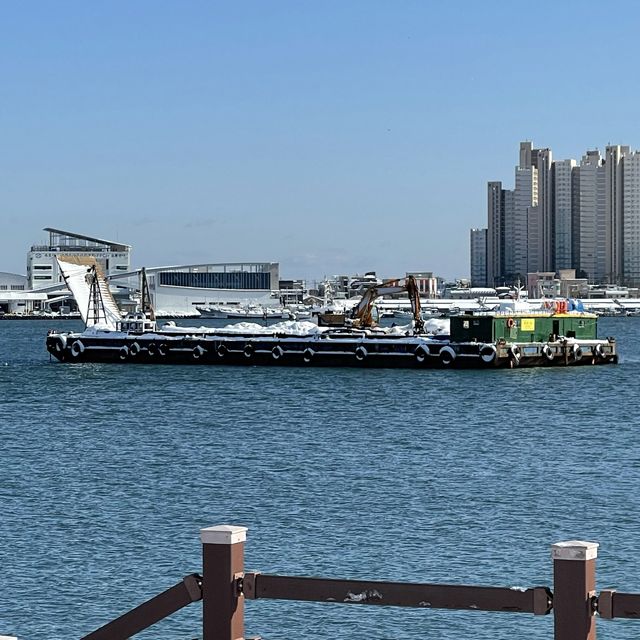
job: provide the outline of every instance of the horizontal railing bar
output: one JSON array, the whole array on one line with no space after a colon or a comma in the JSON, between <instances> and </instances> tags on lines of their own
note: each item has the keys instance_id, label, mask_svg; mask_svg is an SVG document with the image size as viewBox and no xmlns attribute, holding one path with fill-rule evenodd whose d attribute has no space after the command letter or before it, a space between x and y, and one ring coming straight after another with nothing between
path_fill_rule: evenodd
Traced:
<instances>
[{"instance_id":1,"label":"horizontal railing bar","mask_svg":"<svg viewBox=\"0 0 640 640\"><path fill-rule=\"evenodd\" d=\"M172 614L191 603L202 599L201 578L197 573L185 577L182 581L122 616L87 635L81 640L125 640Z\"/></svg>"},{"instance_id":2,"label":"horizontal railing bar","mask_svg":"<svg viewBox=\"0 0 640 640\"><path fill-rule=\"evenodd\" d=\"M392 606L514 612L545 614L552 609L552 594L546 587L528 588L489 587L349 580L266 575L258 573L246 573L243 580L243 593L247 599L275 599Z\"/></svg>"},{"instance_id":3,"label":"horizontal railing bar","mask_svg":"<svg viewBox=\"0 0 640 640\"><path fill-rule=\"evenodd\" d=\"M640 619L640 594L623 593L615 591L603 591L599 598L602 602L602 611L600 611L600 602L599 605L599 610L602 616L606 618L617 618Z\"/></svg>"},{"instance_id":4,"label":"horizontal railing bar","mask_svg":"<svg viewBox=\"0 0 640 640\"><path fill-rule=\"evenodd\" d=\"M640 594L635 594L615 592L613 596L613 616L616 618L640 618Z\"/></svg>"}]
</instances>

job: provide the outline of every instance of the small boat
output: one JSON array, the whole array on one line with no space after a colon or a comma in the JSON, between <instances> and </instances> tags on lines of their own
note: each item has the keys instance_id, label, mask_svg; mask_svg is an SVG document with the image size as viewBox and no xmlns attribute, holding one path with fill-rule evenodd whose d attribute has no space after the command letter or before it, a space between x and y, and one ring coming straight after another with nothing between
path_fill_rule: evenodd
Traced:
<instances>
[{"instance_id":1,"label":"small boat","mask_svg":"<svg viewBox=\"0 0 640 640\"><path fill-rule=\"evenodd\" d=\"M280 308L261 306L253 306L210 305L196 307L201 317L205 318L226 319L288 319L292 317L291 312L284 308Z\"/></svg>"}]
</instances>

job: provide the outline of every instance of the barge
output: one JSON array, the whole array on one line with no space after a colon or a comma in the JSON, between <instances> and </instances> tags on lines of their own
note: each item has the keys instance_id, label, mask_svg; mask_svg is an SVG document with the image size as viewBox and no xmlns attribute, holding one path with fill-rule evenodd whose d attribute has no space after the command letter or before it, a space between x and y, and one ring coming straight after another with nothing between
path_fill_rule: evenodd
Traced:
<instances>
[{"instance_id":1,"label":"barge","mask_svg":"<svg viewBox=\"0 0 640 640\"><path fill-rule=\"evenodd\" d=\"M615 338L599 338L597 334L597 316L557 304L554 308L530 309L518 301L506 303L497 311L455 316L448 320L448 330L439 322L425 325L420 318L419 297L414 281L393 281L367 291L343 326L322 327L310 322L287 321L266 327L251 323L242 323L221 328L203 327L178 327L172 322L159 326L145 297L148 292L143 275L141 312L122 318L109 295L108 288L95 264L67 264L61 268L85 318L86 330L79 332L49 331L45 345L50 355L62 362L93 362L151 364L313 366L417 368L501 368L617 364L618 356ZM378 327L371 319L373 301L380 295L392 291L408 291L415 317L410 324L399 327Z\"/></svg>"},{"instance_id":2,"label":"barge","mask_svg":"<svg viewBox=\"0 0 640 640\"><path fill-rule=\"evenodd\" d=\"M249 324L218 329L205 327L185 328L167 325L157 328L143 328L148 321L141 313L139 318L130 318L122 322L123 327L117 330L91 327L82 332L49 332L46 342L48 352L61 362L99 362L163 364L386 367L399 368L469 368L595 365L616 363L618 359L615 339L598 339L588 334L588 328L597 318L517 316L464 316L451 318L451 335L415 334L410 326L394 328L390 330L329 328L323 331L311 323L285 322L267 328ZM560 332L555 338L546 334L544 327L556 323ZM574 338L563 333L576 333Z\"/></svg>"}]
</instances>

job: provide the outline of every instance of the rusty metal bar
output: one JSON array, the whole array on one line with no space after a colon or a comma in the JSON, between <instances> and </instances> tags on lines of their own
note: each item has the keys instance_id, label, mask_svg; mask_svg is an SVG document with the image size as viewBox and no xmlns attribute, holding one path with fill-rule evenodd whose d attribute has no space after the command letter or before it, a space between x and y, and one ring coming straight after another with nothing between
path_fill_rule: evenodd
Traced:
<instances>
[{"instance_id":1,"label":"rusty metal bar","mask_svg":"<svg viewBox=\"0 0 640 640\"><path fill-rule=\"evenodd\" d=\"M597 548L597 543L578 541L567 541L552 545L552 554L554 569L554 579L553 600L555 640L596 640L596 628L594 615L595 605L595 583Z\"/></svg>"},{"instance_id":2,"label":"rusty metal bar","mask_svg":"<svg viewBox=\"0 0 640 640\"><path fill-rule=\"evenodd\" d=\"M190 604L202 598L201 577L195 573L186 577L179 583L127 613L89 634L81 640L125 640Z\"/></svg>"},{"instance_id":3,"label":"rusty metal bar","mask_svg":"<svg viewBox=\"0 0 640 640\"><path fill-rule=\"evenodd\" d=\"M244 546L247 528L242 527L222 525L201 529L201 538L203 549L203 640L237 640L244 637L244 597L240 588L244 563Z\"/></svg>"},{"instance_id":4,"label":"rusty metal bar","mask_svg":"<svg viewBox=\"0 0 640 640\"><path fill-rule=\"evenodd\" d=\"M243 591L246 599L275 599L392 606L534 613L545 614L551 610L551 593L545 587L531 588L508 588L409 583L329 579L266 575L258 573L246 573L243 582Z\"/></svg>"},{"instance_id":5,"label":"rusty metal bar","mask_svg":"<svg viewBox=\"0 0 640 640\"><path fill-rule=\"evenodd\" d=\"M601 617L607 619L619 618L636 619L640 619L640 594L621 593L614 590L603 590L598 597L598 612Z\"/></svg>"}]
</instances>

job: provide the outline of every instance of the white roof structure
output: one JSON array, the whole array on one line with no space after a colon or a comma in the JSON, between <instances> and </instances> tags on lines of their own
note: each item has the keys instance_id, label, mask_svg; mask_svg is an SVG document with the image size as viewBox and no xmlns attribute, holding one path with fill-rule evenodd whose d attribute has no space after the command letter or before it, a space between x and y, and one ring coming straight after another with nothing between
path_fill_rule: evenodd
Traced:
<instances>
[{"instance_id":1,"label":"white roof structure","mask_svg":"<svg viewBox=\"0 0 640 640\"><path fill-rule=\"evenodd\" d=\"M104 245L108 246L114 251L129 251L132 247L126 244L102 239L53 228L44 228L44 231L50 232L51 243L62 247L75 244L69 240L76 240L85 243Z\"/></svg>"}]
</instances>

